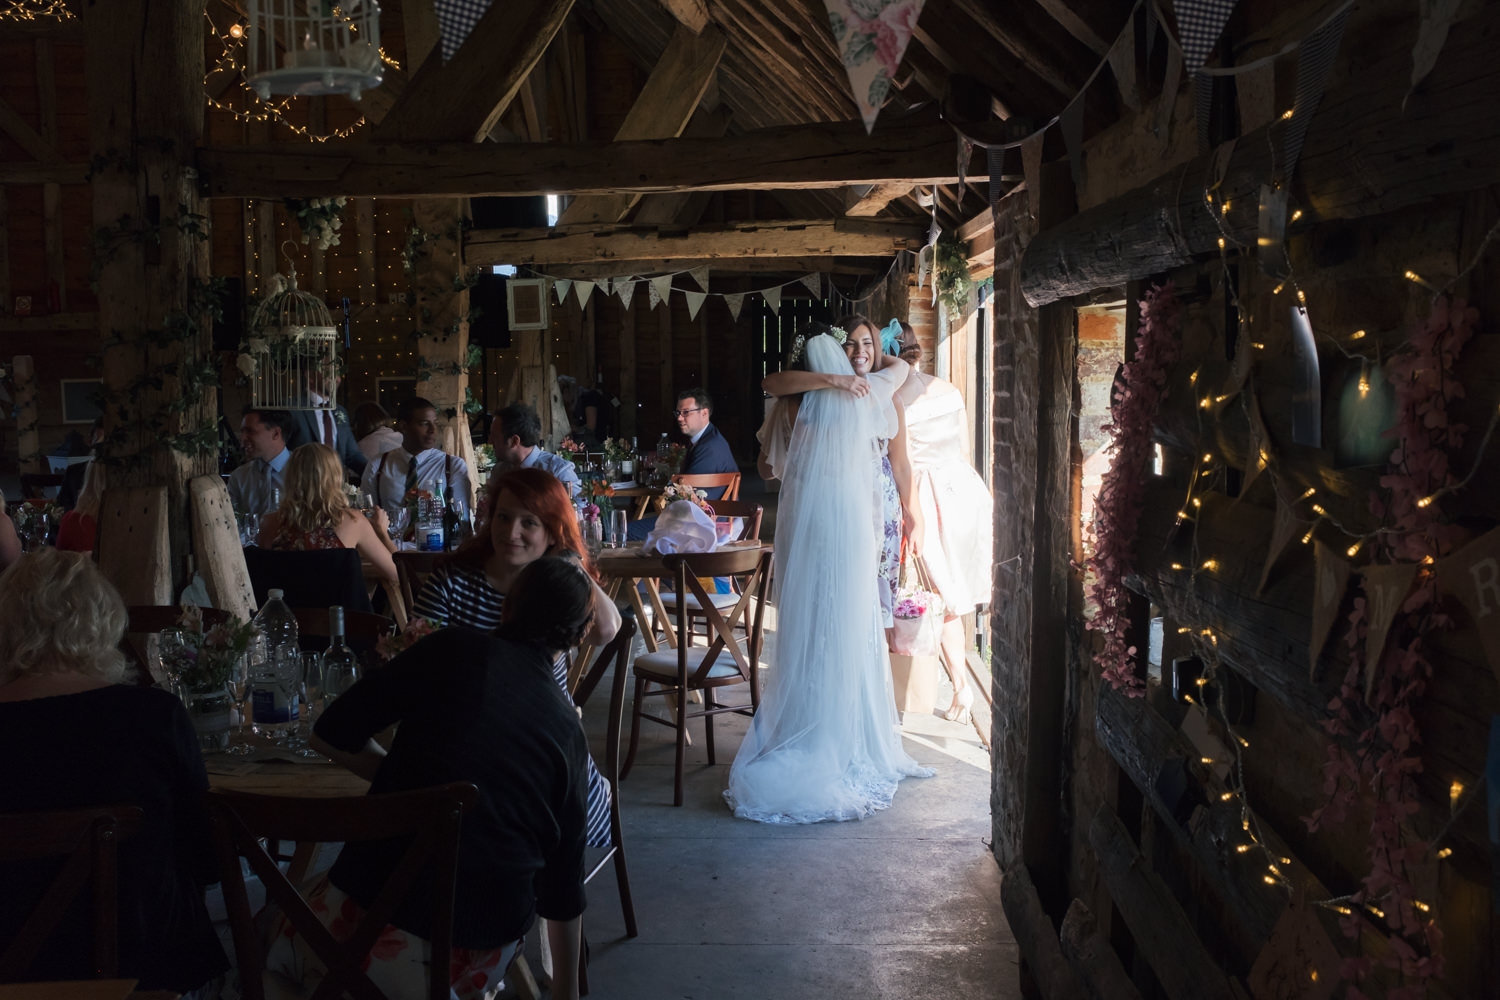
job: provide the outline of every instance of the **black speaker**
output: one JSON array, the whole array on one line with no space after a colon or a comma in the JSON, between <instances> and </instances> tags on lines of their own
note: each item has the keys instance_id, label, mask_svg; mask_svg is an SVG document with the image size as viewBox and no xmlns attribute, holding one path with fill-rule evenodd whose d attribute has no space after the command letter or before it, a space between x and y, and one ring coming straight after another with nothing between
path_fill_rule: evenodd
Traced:
<instances>
[{"instance_id":1,"label":"black speaker","mask_svg":"<svg viewBox=\"0 0 1500 1000\"><path fill-rule=\"evenodd\" d=\"M214 321L212 335L212 346L214 351L233 351L238 349L243 333L245 321L245 300L243 279L239 277L225 277L220 303L222 316Z\"/></svg>"},{"instance_id":2,"label":"black speaker","mask_svg":"<svg viewBox=\"0 0 1500 1000\"><path fill-rule=\"evenodd\" d=\"M470 343L486 348L507 348L512 344L508 322L506 276L490 273L481 273L478 283L470 289L470 308L478 314L470 321L469 334Z\"/></svg>"},{"instance_id":3,"label":"black speaker","mask_svg":"<svg viewBox=\"0 0 1500 1000\"><path fill-rule=\"evenodd\" d=\"M477 229L492 229L545 227L547 223L547 208L545 195L518 197L476 197L471 199L472 226Z\"/></svg>"}]
</instances>

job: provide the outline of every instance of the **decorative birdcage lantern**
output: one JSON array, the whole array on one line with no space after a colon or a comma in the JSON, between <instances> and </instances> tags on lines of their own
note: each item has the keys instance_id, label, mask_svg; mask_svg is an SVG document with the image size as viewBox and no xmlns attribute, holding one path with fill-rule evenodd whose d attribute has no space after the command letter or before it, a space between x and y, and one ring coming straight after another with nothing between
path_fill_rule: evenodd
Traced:
<instances>
[{"instance_id":1,"label":"decorative birdcage lantern","mask_svg":"<svg viewBox=\"0 0 1500 1000\"><path fill-rule=\"evenodd\" d=\"M250 320L247 353L255 365L251 377L254 406L271 409L294 410L333 409L332 390L339 374L338 331L326 304L317 297L297 289L295 269L288 274L273 277L273 293L258 305Z\"/></svg>"},{"instance_id":2,"label":"decorative birdcage lantern","mask_svg":"<svg viewBox=\"0 0 1500 1000\"><path fill-rule=\"evenodd\" d=\"M262 100L269 100L271 93L312 96L347 94L351 100L359 101L362 91L381 85L383 74L379 35L379 3L372 0L248 0L248 54L245 78Z\"/></svg>"}]
</instances>

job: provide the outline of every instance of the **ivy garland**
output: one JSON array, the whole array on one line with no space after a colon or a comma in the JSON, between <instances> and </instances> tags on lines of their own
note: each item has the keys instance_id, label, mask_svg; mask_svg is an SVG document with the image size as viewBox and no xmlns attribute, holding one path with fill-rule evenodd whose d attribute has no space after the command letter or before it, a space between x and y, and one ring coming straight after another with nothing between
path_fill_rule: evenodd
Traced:
<instances>
[{"instance_id":1,"label":"ivy garland","mask_svg":"<svg viewBox=\"0 0 1500 1000\"><path fill-rule=\"evenodd\" d=\"M967 248L955 233L944 232L936 243L933 279L939 300L947 307L950 317L962 315L974 285L967 263Z\"/></svg>"}]
</instances>

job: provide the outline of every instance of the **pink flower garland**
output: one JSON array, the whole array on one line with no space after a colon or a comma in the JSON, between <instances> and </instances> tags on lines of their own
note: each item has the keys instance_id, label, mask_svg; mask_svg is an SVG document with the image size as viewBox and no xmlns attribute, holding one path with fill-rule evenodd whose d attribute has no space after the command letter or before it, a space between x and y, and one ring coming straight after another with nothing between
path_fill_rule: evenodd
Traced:
<instances>
[{"instance_id":1,"label":"pink flower garland","mask_svg":"<svg viewBox=\"0 0 1500 1000\"><path fill-rule=\"evenodd\" d=\"M1144 686L1134 673L1135 646L1127 646L1130 594L1123 581L1133 568L1133 544L1144 503L1147 467L1151 456L1153 428L1169 369L1179 356L1180 308L1171 283L1148 290L1141 304L1141 321L1137 336L1135 357L1123 366L1123 385L1117 389L1111 403L1111 422L1103 430L1112 435L1115 454L1095 502L1095 549L1091 564L1097 578L1089 593L1099 610L1086 627L1103 635L1104 646L1098 656L1104 679L1120 692L1133 697L1144 695Z\"/></svg>"},{"instance_id":2,"label":"pink flower garland","mask_svg":"<svg viewBox=\"0 0 1500 1000\"><path fill-rule=\"evenodd\" d=\"M1360 685L1368 614L1365 598L1356 597L1346 636L1350 662L1338 696L1328 704L1333 715L1322 724L1331 737L1324 766L1326 805L1305 819L1310 831L1348 821L1350 808L1361 794L1371 810L1370 869L1352 902L1380 907L1392 932L1385 964L1403 975L1406 984L1388 993L1388 1000L1414 1000L1426 996L1428 981L1442 976L1441 933L1435 921L1416 908L1410 870L1428 856L1429 844L1407 838L1402 823L1419 809L1414 777L1424 768L1416 749L1422 740L1414 714L1434 668L1424 652L1427 633L1451 627L1451 618L1438 610L1435 577L1429 565L1423 567L1392 628L1367 708ZM1465 394L1454 373L1459 352L1475 330L1477 311L1441 296L1407 352L1391 363L1388 377L1394 386L1400 415L1392 433L1398 442L1380 482L1385 492L1371 495L1371 508L1390 528L1378 553L1386 561L1420 562L1449 554L1461 539L1461 529L1444 521L1437 502L1420 503L1453 483L1448 450L1461 447L1466 426L1448 422L1447 405ZM1362 957L1344 961L1348 1000L1364 1000L1365 994L1352 984L1368 976L1373 960ZM1357 912L1343 919L1345 933L1356 938L1364 917ZM1357 733L1353 747L1345 745Z\"/></svg>"}]
</instances>

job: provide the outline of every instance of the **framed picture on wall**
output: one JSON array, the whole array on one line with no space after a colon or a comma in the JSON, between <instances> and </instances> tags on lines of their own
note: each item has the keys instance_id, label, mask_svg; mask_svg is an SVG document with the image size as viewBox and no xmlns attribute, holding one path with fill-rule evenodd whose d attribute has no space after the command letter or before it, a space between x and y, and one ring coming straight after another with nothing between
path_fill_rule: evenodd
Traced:
<instances>
[{"instance_id":1,"label":"framed picture on wall","mask_svg":"<svg viewBox=\"0 0 1500 1000\"><path fill-rule=\"evenodd\" d=\"M67 424L91 424L102 412L98 398L102 392L102 379L61 379L61 395L63 422Z\"/></svg>"},{"instance_id":2,"label":"framed picture on wall","mask_svg":"<svg viewBox=\"0 0 1500 1000\"><path fill-rule=\"evenodd\" d=\"M508 325L510 330L546 329L549 325L546 280L510 278L506 281L508 313Z\"/></svg>"}]
</instances>

